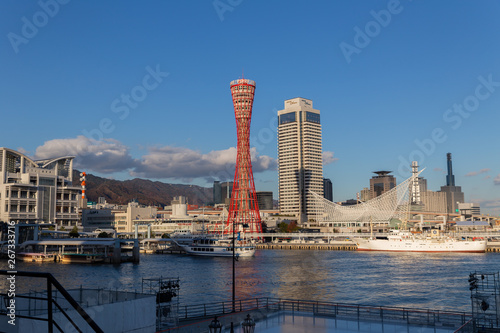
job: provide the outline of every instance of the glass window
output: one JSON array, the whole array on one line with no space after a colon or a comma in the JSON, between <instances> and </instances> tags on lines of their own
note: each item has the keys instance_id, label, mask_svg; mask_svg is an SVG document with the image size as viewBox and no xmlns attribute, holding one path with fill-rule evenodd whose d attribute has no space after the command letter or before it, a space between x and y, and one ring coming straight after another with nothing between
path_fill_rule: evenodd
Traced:
<instances>
[{"instance_id":1,"label":"glass window","mask_svg":"<svg viewBox=\"0 0 500 333\"><path fill-rule=\"evenodd\" d=\"M279 125L284 124L296 121L296 119L295 112L292 112L284 114L279 117Z\"/></svg>"},{"instance_id":2,"label":"glass window","mask_svg":"<svg viewBox=\"0 0 500 333\"><path fill-rule=\"evenodd\" d=\"M320 124L320 115L315 113L310 112L306 112L306 121Z\"/></svg>"}]
</instances>

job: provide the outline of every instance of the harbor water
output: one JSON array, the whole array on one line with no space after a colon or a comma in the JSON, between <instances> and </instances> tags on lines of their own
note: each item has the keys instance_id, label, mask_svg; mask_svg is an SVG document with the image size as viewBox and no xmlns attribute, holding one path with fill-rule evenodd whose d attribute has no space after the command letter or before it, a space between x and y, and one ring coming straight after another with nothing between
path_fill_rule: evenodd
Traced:
<instances>
[{"instance_id":1,"label":"harbor water","mask_svg":"<svg viewBox=\"0 0 500 333\"><path fill-rule=\"evenodd\" d=\"M370 305L405 307L470 312L470 295L467 278L470 272L497 272L500 268L500 255L496 253L466 254L452 253L394 253L380 252L285 250L258 250L253 258L242 258L236 262L236 298L269 297L324 301ZM179 300L181 304L195 304L230 300L232 290L232 258L198 257L172 254L166 255L141 255L139 264L127 263L119 265L93 264L32 263L16 262L16 270L26 271L51 272L67 290L78 287L113 289L142 292L142 278L165 277L178 277L181 282ZM44 281L19 277L17 281L17 293L44 289ZM0 269L6 269L7 261L0 261ZM4 291L7 283L1 280L0 287Z\"/></svg>"}]
</instances>

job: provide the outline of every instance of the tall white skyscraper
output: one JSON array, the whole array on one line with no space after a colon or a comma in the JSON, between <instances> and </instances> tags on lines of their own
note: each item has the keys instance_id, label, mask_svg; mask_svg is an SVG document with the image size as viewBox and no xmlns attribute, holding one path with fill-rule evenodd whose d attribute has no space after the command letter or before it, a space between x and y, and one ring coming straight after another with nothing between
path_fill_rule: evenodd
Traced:
<instances>
[{"instance_id":1,"label":"tall white skyscraper","mask_svg":"<svg viewBox=\"0 0 500 333\"><path fill-rule=\"evenodd\" d=\"M320 117L320 111L313 109L312 101L304 98L296 98L285 101L284 110L278 111L278 155L279 177L279 197L280 213L298 216L300 222L305 222L315 218L316 208L310 190L323 197L322 149L322 139Z\"/></svg>"}]
</instances>

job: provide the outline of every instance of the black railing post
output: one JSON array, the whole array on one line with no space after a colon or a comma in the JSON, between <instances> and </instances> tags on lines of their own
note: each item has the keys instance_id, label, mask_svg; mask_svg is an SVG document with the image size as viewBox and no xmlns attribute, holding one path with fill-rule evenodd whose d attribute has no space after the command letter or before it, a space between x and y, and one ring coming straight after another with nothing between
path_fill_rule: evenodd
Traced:
<instances>
[{"instance_id":1,"label":"black railing post","mask_svg":"<svg viewBox=\"0 0 500 333\"><path fill-rule=\"evenodd\" d=\"M53 333L53 315L52 308L53 310L52 301L53 303L52 296L52 284L49 278L46 279L47 285L47 294L48 320L48 331L49 333Z\"/></svg>"}]
</instances>

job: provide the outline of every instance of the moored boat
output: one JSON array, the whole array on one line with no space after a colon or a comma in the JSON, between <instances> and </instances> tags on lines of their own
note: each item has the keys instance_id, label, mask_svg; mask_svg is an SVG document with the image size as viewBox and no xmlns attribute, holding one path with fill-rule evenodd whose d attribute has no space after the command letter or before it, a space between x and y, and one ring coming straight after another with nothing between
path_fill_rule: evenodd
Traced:
<instances>
[{"instance_id":1,"label":"moored boat","mask_svg":"<svg viewBox=\"0 0 500 333\"><path fill-rule=\"evenodd\" d=\"M232 239L228 238L221 238L202 237L198 238L194 238L189 245L185 245L178 243L176 244L183 249L187 254L201 256L208 256L229 257L233 256L233 246ZM243 240L237 240L234 248L235 256L238 257L249 257L254 256L256 248L255 245L250 242Z\"/></svg>"},{"instance_id":2,"label":"moored boat","mask_svg":"<svg viewBox=\"0 0 500 333\"><path fill-rule=\"evenodd\" d=\"M26 262L46 262L55 261L55 255L53 254L36 253L32 252L21 252L16 254L16 258L19 260Z\"/></svg>"},{"instance_id":3,"label":"moored boat","mask_svg":"<svg viewBox=\"0 0 500 333\"><path fill-rule=\"evenodd\" d=\"M486 251L487 241L480 239L461 239L455 238L445 233L440 232L440 230L434 229L430 233L420 234L414 234L405 230L391 230L390 235L384 238L355 238L354 241L357 245L357 251L382 251L405 252L451 252L474 253L481 253Z\"/></svg>"},{"instance_id":4,"label":"moored boat","mask_svg":"<svg viewBox=\"0 0 500 333\"><path fill-rule=\"evenodd\" d=\"M100 263L104 262L105 257L101 254L81 253L63 253L60 257L60 261L63 263L89 263L91 264L96 263Z\"/></svg>"}]
</instances>

